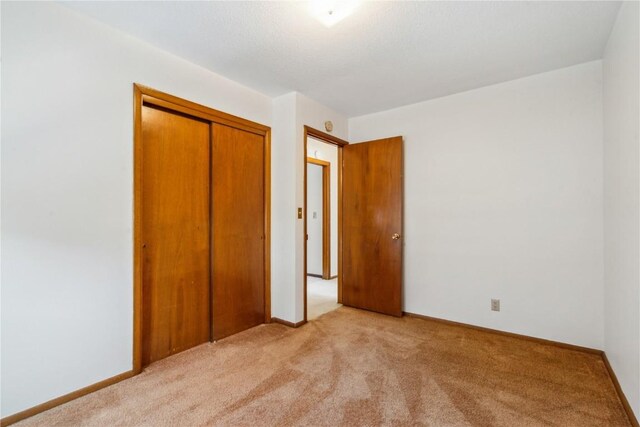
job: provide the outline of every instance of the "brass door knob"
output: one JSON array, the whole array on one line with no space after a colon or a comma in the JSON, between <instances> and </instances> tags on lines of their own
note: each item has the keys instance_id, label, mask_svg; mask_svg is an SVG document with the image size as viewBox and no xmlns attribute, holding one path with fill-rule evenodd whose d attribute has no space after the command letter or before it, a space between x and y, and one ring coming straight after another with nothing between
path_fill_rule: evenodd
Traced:
<instances>
[{"instance_id":1,"label":"brass door knob","mask_svg":"<svg viewBox=\"0 0 640 427\"><path fill-rule=\"evenodd\" d=\"M392 236L392 239L395 240L396 240L400 239L400 235L398 233L394 233Z\"/></svg>"}]
</instances>

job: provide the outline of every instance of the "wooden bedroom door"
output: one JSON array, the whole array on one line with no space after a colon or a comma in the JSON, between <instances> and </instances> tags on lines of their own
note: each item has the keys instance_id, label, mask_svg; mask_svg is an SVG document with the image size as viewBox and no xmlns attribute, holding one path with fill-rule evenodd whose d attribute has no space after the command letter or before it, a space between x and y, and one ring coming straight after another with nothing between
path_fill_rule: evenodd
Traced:
<instances>
[{"instance_id":1,"label":"wooden bedroom door","mask_svg":"<svg viewBox=\"0 0 640 427\"><path fill-rule=\"evenodd\" d=\"M343 146L343 192L342 219L343 223L342 264L342 304L396 316L402 316L402 246L403 170L402 145L402 137L395 137Z\"/></svg>"},{"instance_id":2,"label":"wooden bedroom door","mask_svg":"<svg viewBox=\"0 0 640 427\"><path fill-rule=\"evenodd\" d=\"M142 142L143 146L142 173L142 308L142 366L210 340L211 333L210 304L210 123L180 113L144 105L142 109Z\"/></svg>"}]
</instances>

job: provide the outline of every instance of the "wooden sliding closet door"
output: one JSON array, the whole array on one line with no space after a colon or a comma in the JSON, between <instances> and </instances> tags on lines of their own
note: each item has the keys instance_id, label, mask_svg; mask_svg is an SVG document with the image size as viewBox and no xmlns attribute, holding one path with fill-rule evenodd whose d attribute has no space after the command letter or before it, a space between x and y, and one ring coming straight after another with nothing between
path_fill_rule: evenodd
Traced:
<instances>
[{"instance_id":1,"label":"wooden sliding closet door","mask_svg":"<svg viewBox=\"0 0 640 427\"><path fill-rule=\"evenodd\" d=\"M166 110L143 106L142 111L142 222L142 337L142 366L147 365L155 361L210 340L211 333L210 306L210 124L199 119Z\"/></svg>"},{"instance_id":2,"label":"wooden sliding closet door","mask_svg":"<svg viewBox=\"0 0 640 427\"><path fill-rule=\"evenodd\" d=\"M224 125L213 123L212 128L212 158L213 212L212 216L213 338L219 339L263 323L265 319L265 234L264 165L265 153L264 136Z\"/></svg>"}]
</instances>

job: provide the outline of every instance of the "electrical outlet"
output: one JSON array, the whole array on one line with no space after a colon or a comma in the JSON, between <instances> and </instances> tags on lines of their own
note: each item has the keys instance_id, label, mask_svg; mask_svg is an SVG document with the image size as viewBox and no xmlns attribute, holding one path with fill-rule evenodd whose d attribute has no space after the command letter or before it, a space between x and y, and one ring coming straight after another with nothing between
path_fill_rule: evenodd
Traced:
<instances>
[{"instance_id":1,"label":"electrical outlet","mask_svg":"<svg viewBox=\"0 0 640 427\"><path fill-rule=\"evenodd\" d=\"M494 311L500 311L500 300L498 299L491 299L491 310Z\"/></svg>"}]
</instances>

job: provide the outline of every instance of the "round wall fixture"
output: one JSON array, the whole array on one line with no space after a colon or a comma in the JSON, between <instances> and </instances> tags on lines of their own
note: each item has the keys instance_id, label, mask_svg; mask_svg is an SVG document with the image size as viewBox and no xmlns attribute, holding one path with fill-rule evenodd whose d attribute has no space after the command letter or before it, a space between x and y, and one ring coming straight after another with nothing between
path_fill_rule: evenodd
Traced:
<instances>
[{"instance_id":1,"label":"round wall fixture","mask_svg":"<svg viewBox=\"0 0 640 427\"><path fill-rule=\"evenodd\" d=\"M330 121L325 121L324 125L327 132L332 132L333 128L333 123Z\"/></svg>"}]
</instances>

